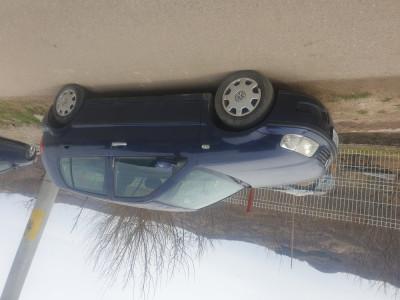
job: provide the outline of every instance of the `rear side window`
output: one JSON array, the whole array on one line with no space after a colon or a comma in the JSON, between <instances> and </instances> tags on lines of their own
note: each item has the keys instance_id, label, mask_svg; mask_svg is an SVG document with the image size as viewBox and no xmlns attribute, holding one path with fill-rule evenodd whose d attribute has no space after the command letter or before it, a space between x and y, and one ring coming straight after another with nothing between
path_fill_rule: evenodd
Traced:
<instances>
[{"instance_id":1,"label":"rear side window","mask_svg":"<svg viewBox=\"0 0 400 300\"><path fill-rule=\"evenodd\" d=\"M60 170L65 182L69 187L82 191L99 194L106 195L105 180L105 166L106 162L104 157L97 158L64 158L60 160Z\"/></svg>"}]
</instances>

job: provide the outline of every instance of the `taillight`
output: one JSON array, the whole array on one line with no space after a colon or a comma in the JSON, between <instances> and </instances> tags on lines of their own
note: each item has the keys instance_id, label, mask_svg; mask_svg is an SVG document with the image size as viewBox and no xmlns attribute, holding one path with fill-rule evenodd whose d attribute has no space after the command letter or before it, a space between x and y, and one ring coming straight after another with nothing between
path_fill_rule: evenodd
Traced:
<instances>
[{"instance_id":1,"label":"taillight","mask_svg":"<svg viewBox=\"0 0 400 300\"><path fill-rule=\"evenodd\" d=\"M43 136L40 143L40 153L42 156L44 152L43 149Z\"/></svg>"}]
</instances>

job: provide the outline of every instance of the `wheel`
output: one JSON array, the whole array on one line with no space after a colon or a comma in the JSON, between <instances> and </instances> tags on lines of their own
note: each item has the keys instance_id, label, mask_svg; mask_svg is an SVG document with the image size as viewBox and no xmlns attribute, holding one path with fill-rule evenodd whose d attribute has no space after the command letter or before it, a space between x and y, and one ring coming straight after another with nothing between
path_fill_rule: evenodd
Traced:
<instances>
[{"instance_id":1,"label":"wheel","mask_svg":"<svg viewBox=\"0 0 400 300\"><path fill-rule=\"evenodd\" d=\"M253 71L240 71L232 74L225 78L220 85L215 96L214 103L215 111L222 122L230 128L238 130L246 129L255 125L263 120L271 110L274 102L274 92L273 87L270 81L257 72Z\"/></svg>"},{"instance_id":2,"label":"wheel","mask_svg":"<svg viewBox=\"0 0 400 300\"><path fill-rule=\"evenodd\" d=\"M74 84L70 84L63 87L58 93L55 98L53 108L53 115L56 120L60 123L64 125L72 121L78 113L81 107L83 101L87 93L85 89L78 85Z\"/></svg>"},{"instance_id":3,"label":"wheel","mask_svg":"<svg viewBox=\"0 0 400 300\"><path fill-rule=\"evenodd\" d=\"M26 150L26 154L25 155L27 160L33 160L36 155L36 147L32 145L28 145L30 146L27 146Z\"/></svg>"}]
</instances>

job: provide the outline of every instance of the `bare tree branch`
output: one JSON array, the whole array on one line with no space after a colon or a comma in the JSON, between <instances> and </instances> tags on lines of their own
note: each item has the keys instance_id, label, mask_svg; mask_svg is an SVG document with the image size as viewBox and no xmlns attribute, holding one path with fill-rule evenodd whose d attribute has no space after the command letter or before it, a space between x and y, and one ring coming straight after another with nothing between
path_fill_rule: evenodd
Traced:
<instances>
[{"instance_id":1,"label":"bare tree branch","mask_svg":"<svg viewBox=\"0 0 400 300\"><path fill-rule=\"evenodd\" d=\"M150 211L142 209L128 207L110 203L112 207L112 214L97 213L90 222L90 227L87 237L89 249L88 260L94 268L100 272L108 287L115 283L118 275L122 276L125 286L132 281L141 292L143 297L147 297L149 291L159 284L162 279L170 280L176 270L182 271L189 275L194 266L193 256L199 259L212 244L210 240L198 234L185 230L178 214L167 212Z\"/></svg>"}]
</instances>

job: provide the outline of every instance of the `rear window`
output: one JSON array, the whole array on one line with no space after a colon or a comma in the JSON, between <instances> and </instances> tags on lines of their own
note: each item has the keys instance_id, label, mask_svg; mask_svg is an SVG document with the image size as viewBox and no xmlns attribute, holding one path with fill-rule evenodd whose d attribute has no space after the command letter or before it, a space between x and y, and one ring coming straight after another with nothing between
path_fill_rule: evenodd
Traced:
<instances>
[{"instance_id":1,"label":"rear window","mask_svg":"<svg viewBox=\"0 0 400 300\"><path fill-rule=\"evenodd\" d=\"M107 192L105 186L105 166L106 162L104 157L92 157L88 158L64 158L60 160L60 170L66 185L77 190L93 193L105 195Z\"/></svg>"}]
</instances>

